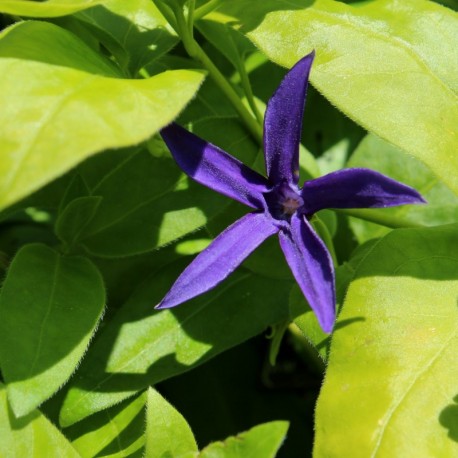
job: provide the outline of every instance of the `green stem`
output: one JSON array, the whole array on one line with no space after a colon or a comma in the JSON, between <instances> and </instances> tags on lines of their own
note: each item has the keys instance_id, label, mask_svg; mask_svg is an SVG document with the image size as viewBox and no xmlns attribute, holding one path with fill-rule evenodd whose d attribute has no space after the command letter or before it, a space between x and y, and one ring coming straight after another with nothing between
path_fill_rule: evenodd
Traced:
<instances>
[{"instance_id":1,"label":"green stem","mask_svg":"<svg viewBox=\"0 0 458 458\"><path fill-rule=\"evenodd\" d=\"M176 9L175 12L178 28L184 46L189 56L201 62L215 82L233 105L240 117L251 134L259 144L262 144L262 128L261 126L242 103L237 93L228 81L189 33L188 27L182 10Z\"/></svg>"},{"instance_id":2,"label":"green stem","mask_svg":"<svg viewBox=\"0 0 458 458\"><path fill-rule=\"evenodd\" d=\"M333 242L332 237L326 225L320 218L315 215L312 220L312 222L320 236L325 243L328 249L333 261L334 267L338 267L338 263Z\"/></svg>"},{"instance_id":3,"label":"green stem","mask_svg":"<svg viewBox=\"0 0 458 458\"><path fill-rule=\"evenodd\" d=\"M324 374L326 367L325 362L321 358L317 350L304 335L297 325L294 322L289 325L288 329L292 338L293 345L298 353L302 358L302 359L308 363L314 368L317 373Z\"/></svg>"},{"instance_id":4,"label":"green stem","mask_svg":"<svg viewBox=\"0 0 458 458\"><path fill-rule=\"evenodd\" d=\"M254 98L247 72L246 73L245 67L243 61L239 58L238 66L238 70L240 74L241 84L247 98L248 103L255 117L259 124L262 124L263 120L263 116L259 111Z\"/></svg>"},{"instance_id":5,"label":"green stem","mask_svg":"<svg viewBox=\"0 0 458 458\"><path fill-rule=\"evenodd\" d=\"M419 224L403 218L387 214L387 213L381 210L369 209L336 209L337 212L353 217L361 219L391 228L404 228L423 227L423 225Z\"/></svg>"},{"instance_id":6,"label":"green stem","mask_svg":"<svg viewBox=\"0 0 458 458\"><path fill-rule=\"evenodd\" d=\"M201 19L202 18L217 8L222 2L222 0L210 0L205 4L195 10L194 16L195 20Z\"/></svg>"}]
</instances>

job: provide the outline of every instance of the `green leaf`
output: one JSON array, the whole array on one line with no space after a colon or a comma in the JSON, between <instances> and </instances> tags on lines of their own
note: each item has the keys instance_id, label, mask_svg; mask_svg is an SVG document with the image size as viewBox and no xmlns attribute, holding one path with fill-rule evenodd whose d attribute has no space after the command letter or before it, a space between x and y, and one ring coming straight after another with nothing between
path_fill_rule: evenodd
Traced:
<instances>
[{"instance_id":1,"label":"green leaf","mask_svg":"<svg viewBox=\"0 0 458 458\"><path fill-rule=\"evenodd\" d=\"M243 64L243 59L245 55L256 50L253 44L241 33L228 25L213 21L205 20L201 20L196 25L199 30L209 42L219 50L232 64L237 71Z\"/></svg>"},{"instance_id":2,"label":"green leaf","mask_svg":"<svg viewBox=\"0 0 458 458\"><path fill-rule=\"evenodd\" d=\"M89 156L104 149L131 145L145 140L173 119L195 93L204 77L201 73L187 70L166 72L145 80L118 80L71 69L35 62L3 57L0 61L0 84L2 88L0 122L2 129L0 136L0 150L2 159L0 167L0 208L8 206L62 174Z\"/></svg>"},{"instance_id":3,"label":"green leaf","mask_svg":"<svg viewBox=\"0 0 458 458\"><path fill-rule=\"evenodd\" d=\"M7 384L8 394L13 409L16 415L26 415L48 398L66 382L75 369L82 357L94 332L105 303L105 293L102 279L98 271L90 261L81 257L64 257L45 245L31 244L23 247L17 254L11 264L1 291L0 300L0 359L3 376Z\"/></svg>"},{"instance_id":4,"label":"green leaf","mask_svg":"<svg viewBox=\"0 0 458 458\"><path fill-rule=\"evenodd\" d=\"M40 458L45 456L48 458L79 458L79 455L57 428L50 422L37 410L35 410L23 418L17 419L11 411L8 404L6 390L3 384L0 383L0 456L5 457Z\"/></svg>"},{"instance_id":5,"label":"green leaf","mask_svg":"<svg viewBox=\"0 0 458 458\"><path fill-rule=\"evenodd\" d=\"M70 202L65 208L59 216L56 222L55 231L60 240L70 247L74 246L81 238L83 236L84 230L93 218L103 198L99 196L88 196L78 198Z\"/></svg>"},{"instance_id":6,"label":"green leaf","mask_svg":"<svg viewBox=\"0 0 458 458\"><path fill-rule=\"evenodd\" d=\"M0 4L0 13L4 13L13 15L33 17L56 17L68 15L102 3L107 0L50 0L39 2L32 0L2 0Z\"/></svg>"},{"instance_id":7,"label":"green leaf","mask_svg":"<svg viewBox=\"0 0 458 458\"><path fill-rule=\"evenodd\" d=\"M256 426L248 431L229 438L222 442L216 442L211 444L207 447L199 454L199 458L243 458L247 457L274 458L277 452L285 439L289 424L284 421L276 421Z\"/></svg>"},{"instance_id":8,"label":"green leaf","mask_svg":"<svg viewBox=\"0 0 458 458\"><path fill-rule=\"evenodd\" d=\"M289 319L288 306L285 302L292 282L264 278L240 270L232 275L214 290L172 310L154 311L153 305L158 303L184 267L183 263L176 263L162 269L144 282L124 305L100 335L85 359L64 402L60 417L61 424L69 425L97 411L110 406L147 387L193 368L222 352L260 333L270 325Z\"/></svg>"},{"instance_id":9,"label":"green leaf","mask_svg":"<svg viewBox=\"0 0 458 458\"><path fill-rule=\"evenodd\" d=\"M457 307L458 283L458 225L448 225L432 228L395 230L373 245L359 265L350 287L333 336L327 373L317 406L315 456L342 457L342 450L351 450L351 457L386 456L456 456L458 449L456 441L456 424L450 414L456 404L458 372L456 357L458 350L458 312Z\"/></svg>"},{"instance_id":10,"label":"green leaf","mask_svg":"<svg viewBox=\"0 0 458 458\"><path fill-rule=\"evenodd\" d=\"M197 452L198 450L196 442L192 432L187 422L179 412L161 396L161 394L152 388L148 388L148 392L146 428L146 446L145 457L149 458L178 457L188 453Z\"/></svg>"},{"instance_id":11,"label":"green leaf","mask_svg":"<svg viewBox=\"0 0 458 458\"><path fill-rule=\"evenodd\" d=\"M35 21L25 21L17 23L3 31L0 35L0 58L8 57L41 62L71 68L105 76L116 77L121 77L122 73L116 66L102 55L96 52L75 35L51 23Z\"/></svg>"},{"instance_id":12,"label":"green leaf","mask_svg":"<svg viewBox=\"0 0 458 458\"><path fill-rule=\"evenodd\" d=\"M83 11L74 16L90 27L90 29L106 48L110 50L126 73L135 76L140 69L166 52L178 42L177 36L151 0L108 0L102 5Z\"/></svg>"},{"instance_id":13,"label":"green leaf","mask_svg":"<svg viewBox=\"0 0 458 458\"><path fill-rule=\"evenodd\" d=\"M88 197L90 194L90 190L84 178L79 173L75 173L69 180L68 184L60 200L57 213L59 217L69 204L74 200L81 197ZM101 158L101 155L97 157Z\"/></svg>"},{"instance_id":14,"label":"green leaf","mask_svg":"<svg viewBox=\"0 0 458 458\"><path fill-rule=\"evenodd\" d=\"M243 24L243 29L254 42L270 59L289 68L312 49L316 49L316 58L311 74L311 82L333 104L365 128L421 160L454 191L458 193L458 157L452 153L458 149L456 130L458 123L458 107L456 96L458 89L458 63L455 44L458 40L458 22L455 12L425 0L406 0L402 2L387 0L365 2L355 5L329 0L319 0L305 3L301 0L270 0L266 1L234 0L225 4L222 10Z\"/></svg>"},{"instance_id":15,"label":"green leaf","mask_svg":"<svg viewBox=\"0 0 458 458\"><path fill-rule=\"evenodd\" d=\"M412 205L383 209L383 213L389 217L401 218L415 225L433 226L449 223L458 222L458 197L446 186L426 167L419 161L405 154L395 147L373 135L368 135L357 148L348 164L349 167L365 167L376 170L413 187L421 193L428 203L427 205ZM380 237L386 234L390 229L356 218L351 218L350 225L360 243L372 238Z\"/></svg>"},{"instance_id":16,"label":"green leaf","mask_svg":"<svg viewBox=\"0 0 458 458\"><path fill-rule=\"evenodd\" d=\"M155 158L145 150L129 157L103 179L92 189L92 193L104 197L95 216L86 228L82 242L87 251L94 255L108 257L115 257L143 253L164 245L204 225L211 214L220 211L221 204L225 199L192 182L182 174L176 164L168 158Z\"/></svg>"},{"instance_id":17,"label":"green leaf","mask_svg":"<svg viewBox=\"0 0 458 458\"><path fill-rule=\"evenodd\" d=\"M83 421L76 424L65 430L66 437L70 438L73 446L83 458L91 458L95 456L127 456L143 447L145 442L144 432L145 414L146 393L104 411L98 413Z\"/></svg>"},{"instance_id":18,"label":"green leaf","mask_svg":"<svg viewBox=\"0 0 458 458\"><path fill-rule=\"evenodd\" d=\"M123 256L147 252L167 244L203 226L224 210L231 200L215 193L185 177L170 156L163 142L155 144L164 150L154 152L156 157L144 150L127 158L107 174L105 178L92 188L92 194L104 197L96 215L85 230L83 245L93 255L108 257ZM248 163L252 162L258 152L258 148L236 120L230 119L205 119L194 124L194 132L208 140L227 150Z\"/></svg>"}]
</instances>

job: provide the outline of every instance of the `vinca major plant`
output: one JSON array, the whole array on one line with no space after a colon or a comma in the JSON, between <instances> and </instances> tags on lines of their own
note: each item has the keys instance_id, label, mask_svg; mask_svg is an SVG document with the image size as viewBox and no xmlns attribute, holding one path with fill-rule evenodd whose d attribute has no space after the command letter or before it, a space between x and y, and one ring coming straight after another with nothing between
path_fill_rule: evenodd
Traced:
<instances>
[{"instance_id":1,"label":"vinca major plant","mask_svg":"<svg viewBox=\"0 0 458 458\"><path fill-rule=\"evenodd\" d=\"M458 134L457 74L458 8L453 0L132 0L10 0L0 2L0 457L13 457L296 457L337 458L458 457L458 308Z\"/></svg>"}]
</instances>

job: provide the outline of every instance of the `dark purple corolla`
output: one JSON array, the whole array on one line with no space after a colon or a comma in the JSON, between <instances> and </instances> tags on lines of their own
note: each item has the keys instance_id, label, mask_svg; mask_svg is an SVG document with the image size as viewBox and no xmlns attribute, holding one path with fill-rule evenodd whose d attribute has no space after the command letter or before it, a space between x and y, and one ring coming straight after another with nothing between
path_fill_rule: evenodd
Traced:
<instances>
[{"instance_id":1,"label":"dark purple corolla","mask_svg":"<svg viewBox=\"0 0 458 458\"><path fill-rule=\"evenodd\" d=\"M299 172L299 147L303 114L309 75L314 56L313 52L298 62L287 74L267 105L264 124L264 150L267 173L267 178L254 171L224 151L174 124L163 129L161 133L175 160L185 173L197 181L256 210L238 220L224 231L203 251L198 255L179 277L157 308L169 308L180 304L215 287L241 264L254 249L270 236L278 233L280 245L294 276L325 332L331 332L335 318L335 292L333 263L325 245L315 232L309 221L313 214L325 208L367 208L384 207L425 202L417 191L377 172L366 169L344 169L304 183L302 188L298 188Z\"/></svg>"}]
</instances>

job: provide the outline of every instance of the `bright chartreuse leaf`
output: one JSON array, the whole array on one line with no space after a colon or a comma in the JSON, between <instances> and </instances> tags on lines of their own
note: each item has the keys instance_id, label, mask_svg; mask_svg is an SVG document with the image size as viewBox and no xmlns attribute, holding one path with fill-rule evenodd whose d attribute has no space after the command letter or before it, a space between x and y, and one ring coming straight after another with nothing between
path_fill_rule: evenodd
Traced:
<instances>
[{"instance_id":1,"label":"bright chartreuse leaf","mask_svg":"<svg viewBox=\"0 0 458 458\"><path fill-rule=\"evenodd\" d=\"M145 140L173 119L196 92L203 78L202 73L188 70L166 72L145 80L124 80L100 76L68 68L11 58L1 58L0 63L0 86L2 87L0 121L2 128L0 136L0 208L10 205L59 176L89 156L105 149L132 145Z\"/></svg>"},{"instance_id":2,"label":"bright chartreuse leaf","mask_svg":"<svg viewBox=\"0 0 458 458\"><path fill-rule=\"evenodd\" d=\"M32 21L26 21L17 23L6 29L0 35L0 58L8 57L41 62L71 68L105 76L122 77L121 71L111 62L102 55L97 53L75 35L62 28L48 22Z\"/></svg>"},{"instance_id":3,"label":"bright chartreuse leaf","mask_svg":"<svg viewBox=\"0 0 458 458\"><path fill-rule=\"evenodd\" d=\"M453 424L448 413L454 405L457 393L458 368L456 364L456 355L458 351L458 311L457 307L458 287L458 225L447 225L431 228L394 230L366 251L351 283L333 335L327 373L317 406L315 456L320 457L353 458L407 456L425 457L430 456L452 457L458 454L458 444L453 438Z\"/></svg>"},{"instance_id":4,"label":"bright chartreuse leaf","mask_svg":"<svg viewBox=\"0 0 458 458\"><path fill-rule=\"evenodd\" d=\"M98 413L70 427L65 429L65 434L71 441L73 446L83 458L91 458L95 456L106 456L115 457L130 456L130 454L139 450L144 446L145 440L144 433L146 392L132 399L130 399L111 408Z\"/></svg>"},{"instance_id":5,"label":"bright chartreuse leaf","mask_svg":"<svg viewBox=\"0 0 458 458\"><path fill-rule=\"evenodd\" d=\"M83 11L75 15L84 24L88 25L93 33L106 48L110 50L126 73L135 76L140 69L166 52L177 43L178 39L172 29L151 0L105 0L103 4Z\"/></svg>"},{"instance_id":6,"label":"bright chartreuse leaf","mask_svg":"<svg viewBox=\"0 0 458 458\"><path fill-rule=\"evenodd\" d=\"M347 115L365 128L421 160L456 193L458 193L458 157L455 153L458 147L458 114L457 93L458 89L456 47L458 39L458 17L453 11L426 0L406 0L402 2L391 0L372 1L351 5L331 0L317 0L309 3L298 0L235 0L224 4L221 10L242 24L242 29L269 58L282 65L290 67L314 48L317 52L311 75L312 84Z\"/></svg>"},{"instance_id":7,"label":"bright chartreuse leaf","mask_svg":"<svg viewBox=\"0 0 458 458\"><path fill-rule=\"evenodd\" d=\"M26 415L57 391L66 382L81 360L94 333L105 304L105 293L103 281L96 267L87 258L72 256L62 256L54 250L42 244L32 244L25 246L19 250L12 262L1 290L0 299L0 363L12 408L16 415L21 416Z\"/></svg>"},{"instance_id":8,"label":"bright chartreuse leaf","mask_svg":"<svg viewBox=\"0 0 458 458\"><path fill-rule=\"evenodd\" d=\"M428 203L424 205L412 205L378 210L388 217L402 218L414 225L430 226L458 222L458 197L445 185L425 166L413 157L407 155L388 143L369 133L360 144L352 156L348 164L349 167L365 167L376 170L411 186L419 191ZM371 238L376 238L385 235L389 230L388 228L356 218L351 218L350 224L359 242L361 243Z\"/></svg>"},{"instance_id":9,"label":"bright chartreuse leaf","mask_svg":"<svg viewBox=\"0 0 458 458\"><path fill-rule=\"evenodd\" d=\"M148 388L147 395L146 436L145 458L179 457L186 454L198 451L196 442L190 427L182 415L153 388Z\"/></svg>"},{"instance_id":10,"label":"bright chartreuse leaf","mask_svg":"<svg viewBox=\"0 0 458 458\"><path fill-rule=\"evenodd\" d=\"M266 423L252 428L248 431L229 438L221 442L215 442L204 448L198 456L200 458L245 458L249 457L258 458L274 458L286 437L289 424L285 421L273 421L275 422Z\"/></svg>"},{"instance_id":11,"label":"bright chartreuse leaf","mask_svg":"<svg viewBox=\"0 0 458 458\"><path fill-rule=\"evenodd\" d=\"M8 404L6 390L4 385L0 383L0 456L4 457L37 458L79 458L80 456L70 443L50 421L36 409L25 417L16 419Z\"/></svg>"},{"instance_id":12,"label":"bright chartreuse leaf","mask_svg":"<svg viewBox=\"0 0 458 458\"><path fill-rule=\"evenodd\" d=\"M61 424L68 425L96 412L108 407L149 386L191 369L222 352L260 333L270 325L286 320L289 314L286 298L291 287L291 282L264 278L239 270L214 290L175 309L155 312L153 306L160 301L185 264L175 263L159 271L144 282L122 307L100 335L83 362L65 400L60 416Z\"/></svg>"},{"instance_id":13,"label":"bright chartreuse leaf","mask_svg":"<svg viewBox=\"0 0 458 458\"><path fill-rule=\"evenodd\" d=\"M2 0L0 3L0 13L3 13L20 16L46 18L63 16L71 14L102 3L107 0L48 0L40 2L32 0Z\"/></svg>"}]
</instances>

